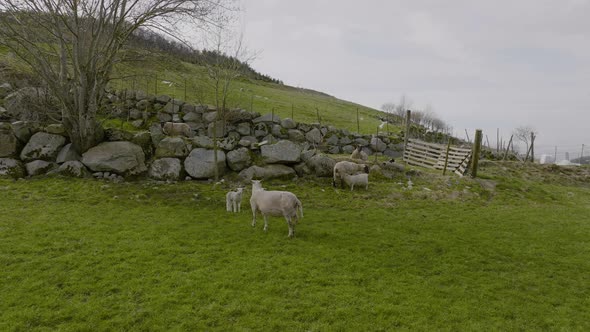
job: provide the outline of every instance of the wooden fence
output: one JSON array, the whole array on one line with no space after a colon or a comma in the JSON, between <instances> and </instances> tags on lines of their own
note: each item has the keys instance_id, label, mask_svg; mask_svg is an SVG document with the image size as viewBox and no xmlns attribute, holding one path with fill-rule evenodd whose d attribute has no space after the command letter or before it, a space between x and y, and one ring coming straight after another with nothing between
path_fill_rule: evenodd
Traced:
<instances>
[{"instance_id":1,"label":"wooden fence","mask_svg":"<svg viewBox=\"0 0 590 332\"><path fill-rule=\"evenodd\" d=\"M468 168L471 155L471 149L461 148L452 146L448 146L433 143L429 143L413 139L409 139L403 155L403 160L409 164L439 170L444 170L446 165L446 170L451 171L460 176L464 175Z\"/></svg>"}]
</instances>

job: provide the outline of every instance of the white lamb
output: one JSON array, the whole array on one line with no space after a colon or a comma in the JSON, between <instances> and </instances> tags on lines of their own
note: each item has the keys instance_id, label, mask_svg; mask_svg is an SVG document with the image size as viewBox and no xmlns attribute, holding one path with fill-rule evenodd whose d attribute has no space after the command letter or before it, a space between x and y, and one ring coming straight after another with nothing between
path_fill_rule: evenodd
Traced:
<instances>
[{"instance_id":1,"label":"white lamb","mask_svg":"<svg viewBox=\"0 0 590 332\"><path fill-rule=\"evenodd\" d=\"M336 187L336 181L339 180L341 184L341 187L344 187L343 178L346 174L350 175L354 175L362 172L369 173L369 169L368 165L362 164L358 164L353 162L345 161L341 161L336 163L334 167L333 174L333 186Z\"/></svg>"},{"instance_id":2,"label":"white lamb","mask_svg":"<svg viewBox=\"0 0 590 332\"><path fill-rule=\"evenodd\" d=\"M260 181L256 180L252 180L252 194L250 201L253 217L252 226L255 227L256 223L256 212L260 211L264 219L264 231L267 231L268 227L267 216L282 216L286 219L289 229L288 237L294 237L294 228L299 219L303 217L303 210L301 202L293 193L286 191L267 191L262 188ZM298 214L298 209L302 215L299 218Z\"/></svg>"},{"instance_id":3,"label":"white lamb","mask_svg":"<svg viewBox=\"0 0 590 332\"><path fill-rule=\"evenodd\" d=\"M237 188L236 191L231 191L226 194L226 210L229 212L240 212L241 210L241 204L242 198L243 188Z\"/></svg>"},{"instance_id":4,"label":"white lamb","mask_svg":"<svg viewBox=\"0 0 590 332\"><path fill-rule=\"evenodd\" d=\"M353 175L345 174L343 177L344 182L348 185L351 186L351 190L352 192L355 185L360 186L365 186L365 189L368 190L368 174L364 173Z\"/></svg>"},{"instance_id":5,"label":"white lamb","mask_svg":"<svg viewBox=\"0 0 590 332\"><path fill-rule=\"evenodd\" d=\"M357 146L356 148L351 154L350 158L353 159L359 159L364 161L368 160L368 154L363 151L362 151L360 146Z\"/></svg>"}]
</instances>

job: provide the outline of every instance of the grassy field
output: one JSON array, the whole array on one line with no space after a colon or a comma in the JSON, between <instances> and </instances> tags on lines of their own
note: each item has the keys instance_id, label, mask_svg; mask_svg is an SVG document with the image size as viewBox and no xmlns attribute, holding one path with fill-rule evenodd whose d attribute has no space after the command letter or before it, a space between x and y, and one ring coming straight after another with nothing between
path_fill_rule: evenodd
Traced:
<instances>
[{"instance_id":1,"label":"grassy field","mask_svg":"<svg viewBox=\"0 0 590 332\"><path fill-rule=\"evenodd\" d=\"M66 331L157 330L375 331L397 330L590 330L590 193L588 176L567 174L555 169L535 169L536 173L508 164L485 167L480 171L484 181L437 176L427 173L413 177L414 189L404 190L405 177L389 180L372 177L369 191L350 191L330 188L330 179L264 182L266 189L286 189L296 193L304 204L305 217L297 227L295 239L287 240L287 227L283 219L272 217L268 233L263 233L261 223L252 229L247 192L242 213L225 213L224 194L233 185L192 182L169 184L146 182L115 184L101 181L49 178L15 181L0 178L0 331L62 330Z\"/></svg>"}]
</instances>

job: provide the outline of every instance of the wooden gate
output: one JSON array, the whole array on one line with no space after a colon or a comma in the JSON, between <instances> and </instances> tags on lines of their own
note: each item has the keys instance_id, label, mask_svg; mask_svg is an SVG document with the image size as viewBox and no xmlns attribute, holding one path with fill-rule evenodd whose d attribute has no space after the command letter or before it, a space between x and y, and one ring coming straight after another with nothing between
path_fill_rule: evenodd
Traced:
<instances>
[{"instance_id":1,"label":"wooden gate","mask_svg":"<svg viewBox=\"0 0 590 332\"><path fill-rule=\"evenodd\" d=\"M446 169L453 172L459 176L463 176L467 170L470 161L471 153L471 149L462 148L451 146L448 149L448 158L447 155L447 146L439 144L423 142L423 141L413 139L409 139L402 159L409 164L433 169L444 170L446 161Z\"/></svg>"}]
</instances>

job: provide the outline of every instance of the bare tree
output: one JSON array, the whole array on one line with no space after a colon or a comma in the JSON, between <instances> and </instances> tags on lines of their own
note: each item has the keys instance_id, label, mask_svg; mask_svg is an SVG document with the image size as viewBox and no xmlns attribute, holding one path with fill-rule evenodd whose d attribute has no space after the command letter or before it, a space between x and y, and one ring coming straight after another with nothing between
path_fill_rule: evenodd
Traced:
<instances>
[{"instance_id":1,"label":"bare tree","mask_svg":"<svg viewBox=\"0 0 590 332\"><path fill-rule=\"evenodd\" d=\"M404 93L400 98L400 99L395 109L395 114L399 116L401 119L405 119L407 110L411 109L413 103Z\"/></svg>"},{"instance_id":2,"label":"bare tree","mask_svg":"<svg viewBox=\"0 0 590 332\"><path fill-rule=\"evenodd\" d=\"M243 40L243 34L236 35L229 30L229 26L224 26L218 25L211 33L215 56L214 60L206 65L209 78L212 85L215 96L215 104L217 111L217 119L213 124L212 137L214 144L214 162L217 166L218 154L218 142L219 136L224 134L228 119L228 111L229 99L235 90L235 85L236 81L245 74L244 69L248 67L250 62L254 60L256 55L250 52L244 47ZM215 179L219 180L219 170L215 166ZM218 13L218 15L226 15L223 13Z\"/></svg>"},{"instance_id":3,"label":"bare tree","mask_svg":"<svg viewBox=\"0 0 590 332\"><path fill-rule=\"evenodd\" d=\"M526 148L524 153L528 153L531 140L532 134L535 135L536 131L530 126L521 126L517 128L516 128L513 133L514 137L515 138L519 141L525 144Z\"/></svg>"},{"instance_id":4,"label":"bare tree","mask_svg":"<svg viewBox=\"0 0 590 332\"><path fill-rule=\"evenodd\" d=\"M120 52L133 33L142 27L177 37L182 35L176 27L185 24L203 25L211 22L209 16L212 10L222 6L219 0L3 0L0 4L0 44L5 45L32 68L35 73L41 77L50 91L60 102L62 109L62 122L78 152L83 152L100 142L103 131L97 121L97 113L103 98L115 64L120 60Z\"/></svg>"}]
</instances>

